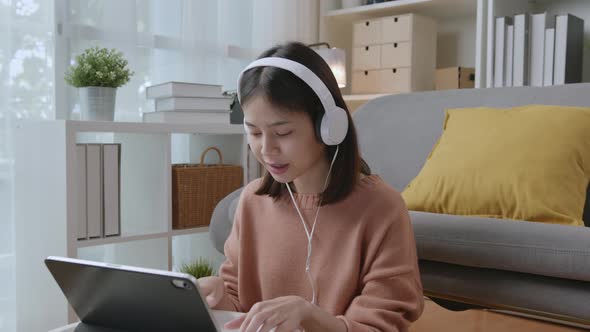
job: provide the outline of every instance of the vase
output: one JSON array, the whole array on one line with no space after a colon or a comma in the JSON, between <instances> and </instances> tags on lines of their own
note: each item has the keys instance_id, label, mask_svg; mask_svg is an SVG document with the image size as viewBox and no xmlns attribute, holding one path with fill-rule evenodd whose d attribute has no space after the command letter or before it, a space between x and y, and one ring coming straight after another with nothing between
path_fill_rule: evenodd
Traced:
<instances>
[{"instance_id":1,"label":"vase","mask_svg":"<svg viewBox=\"0 0 590 332\"><path fill-rule=\"evenodd\" d=\"M81 120L94 121L114 121L115 104L116 96L116 88L108 87L81 87L79 89Z\"/></svg>"}]
</instances>

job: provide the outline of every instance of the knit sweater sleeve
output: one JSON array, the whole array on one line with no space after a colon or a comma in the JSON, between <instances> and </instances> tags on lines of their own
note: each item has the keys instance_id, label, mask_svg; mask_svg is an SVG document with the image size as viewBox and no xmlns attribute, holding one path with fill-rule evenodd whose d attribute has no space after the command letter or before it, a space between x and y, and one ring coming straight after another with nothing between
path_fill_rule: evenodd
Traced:
<instances>
[{"instance_id":1,"label":"knit sweater sleeve","mask_svg":"<svg viewBox=\"0 0 590 332\"><path fill-rule=\"evenodd\" d=\"M219 275L223 280L225 288L225 292L223 297L219 304L215 309L219 307L224 307L233 306L235 312L243 312L243 309L240 304L238 286L239 267L240 229L241 223L243 219L244 202L246 194L246 188L240 196L238 205L235 213L233 226L229 236L224 245L224 254L226 259L219 268Z\"/></svg>"},{"instance_id":2,"label":"knit sweater sleeve","mask_svg":"<svg viewBox=\"0 0 590 332\"><path fill-rule=\"evenodd\" d=\"M392 200L380 206L387 210L379 209L378 213L373 215L380 219L366 230L370 233L371 238L366 247L366 254L360 281L360 293L352 301L344 315L337 317L344 321L347 326L349 332L374 331L407 331L411 322L417 320L421 314L424 306L422 288L418 268L415 239L408 212L400 195L395 191Z\"/></svg>"}]
</instances>

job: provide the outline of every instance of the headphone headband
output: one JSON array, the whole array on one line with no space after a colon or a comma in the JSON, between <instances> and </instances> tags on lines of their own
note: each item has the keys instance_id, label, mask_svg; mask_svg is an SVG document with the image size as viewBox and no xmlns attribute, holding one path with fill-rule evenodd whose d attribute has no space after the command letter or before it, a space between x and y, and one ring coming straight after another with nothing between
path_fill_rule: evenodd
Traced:
<instances>
[{"instance_id":1,"label":"headphone headband","mask_svg":"<svg viewBox=\"0 0 590 332\"><path fill-rule=\"evenodd\" d=\"M329 90L319 77L308 68L305 66L295 61L279 57L267 57L256 60L248 65L240 74L238 80L237 93L239 102L241 100L240 85L241 78L246 71L255 67L263 67L267 66L279 68L289 71L301 79L313 90L320 100L325 111L328 112L334 109L336 105L332 96Z\"/></svg>"},{"instance_id":2,"label":"headphone headband","mask_svg":"<svg viewBox=\"0 0 590 332\"><path fill-rule=\"evenodd\" d=\"M311 70L298 62L289 59L278 57L265 57L252 62L239 74L237 84L237 94L238 100L241 104L241 98L240 83L245 72L255 67L267 67L265 66L280 68L290 72L305 82L314 92L318 97L324 109L325 113L322 119L320 127L320 135L325 144L330 145L339 145L344 139L348 129L348 120L346 111L335 104L334 98L329 90L322 80Z\"/></svg>"}]
</instances>

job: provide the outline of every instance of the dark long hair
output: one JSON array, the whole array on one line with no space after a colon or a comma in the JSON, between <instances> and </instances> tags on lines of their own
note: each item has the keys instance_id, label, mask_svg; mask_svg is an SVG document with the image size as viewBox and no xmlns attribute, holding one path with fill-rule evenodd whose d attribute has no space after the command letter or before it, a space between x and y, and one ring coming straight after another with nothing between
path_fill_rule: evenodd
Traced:
<instances>
[{"instance_id":1,"label":"dark long hair","mask_svg":"<svg viewBox=\"0 0 590 332\"><path fill-rule=\"evenodd\" d=\"M271 57L281 57L295 61L307 67L319 77L330 91L335 101L336 105L346 110L349 123L348 131L344 140L339 147L339 152L334 164L326 190L321 195L322 205L333 203L342 200L352 191L359 180L361 174L370 175L370 169L366 163L360 156L355 127L331 69L319 54L303 44L296 42L292 42L281 45L277 45L262 53L258 58ZM254 67L244 73L240 82L241 102L245 106L253 97L262 96L275 107L288 111L304 112L310 117L316 127L316 138L322 143L318 129L321 118L324 113L323 107L317 95L306 83L290 72L276 67ZM256 193L258 195L269 195L275 199L279 198L286 189L286 185L276 181L267 171ZM325 159L331 162L336 150L336 146L327 146Z\"/></svg>"}]
</instances>

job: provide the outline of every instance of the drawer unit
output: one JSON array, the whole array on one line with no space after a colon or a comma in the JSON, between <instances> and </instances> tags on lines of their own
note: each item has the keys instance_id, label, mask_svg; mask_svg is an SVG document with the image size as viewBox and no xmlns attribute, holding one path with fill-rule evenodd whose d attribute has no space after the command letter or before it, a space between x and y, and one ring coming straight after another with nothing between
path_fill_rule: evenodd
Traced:
<instances>
[{"instance_id":1,"label":"drawer unit","mask_svg":"<svg viewBox=\"0 0 590 332\"><path fill-rule=\"evenodd\" d=\"M367 70L365 71L354 71L352 75L351 93L355 94L367 94L374 93L378 90L379 86L378 70Z\"/></svg>"},{"instance_id":2,"label":"drawer unit","mask_svg":"<svg viewBox=\"0 0 590 332\"><path fill-rule=\"evenodd\" d=\"M407 67L412 66L412 51L410 42L395 42L393 43L385 44L381 45L381 68Z\"/></svg>"},{"instance_id":3,"label":"drawer unit","mask_svg":"<svg viewBox=\"0 0 590 332\"><path fill-rule=\"evenodd\" d=\"M368 45L361 47L354 47L353 51L352 66L353 70L358 70L379 69L381 66L381 45Z\"/></svg>"},{"instance_id":4,"label":"drawer unit","mask_svg":"<svg viewBox=\"0 0 590 332\"><path fill-rule=\"evenodd\" d=\"M353 25L353 46L362 46L380 44L381 42L381 19L375 19L373 20L365 20L358 22Z\"/></svg>"},{"instance_id":5,"label":"drawer unit","mask_svg":"<svg viewBox=\"0 0 590 332\"><path fill-rule=\"evenodd\" d=\"M432 19L419 15L409 13L400 15L360 21L353 25L351 92L355 94L390 93L401 93L433 89L436 63L436 24Z\"/></svg>"},{"instance_id":6,"label":"drawer unit","mask_svg":"<svg viewBox=\"0 0 590 332\"><path fill-rule=\"evenodd\" d=\"M412 23L414 15L410 14L401 15L390 17L383 18L380 23L381 33L381 43L388 43L404 41L410 41L412 38Z\"/></svg>"},{"instance_id":7,"label":"drawer unit","mask_svg":"<svg viewBox=\"0 0 590 332\"><path fill-rule=\"evenodd\" d=\"M407 67L402 68L397 68L377 70L376 75L379 87L377 92L386 93L406 93L412 91L411 86L411 69Z\"/></svg>"}]
</instances>

